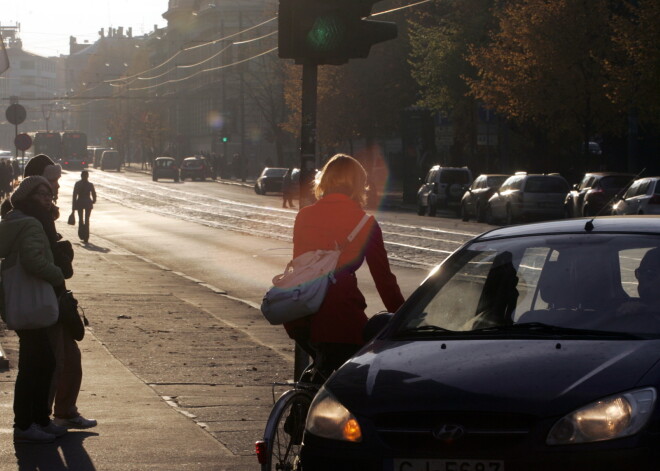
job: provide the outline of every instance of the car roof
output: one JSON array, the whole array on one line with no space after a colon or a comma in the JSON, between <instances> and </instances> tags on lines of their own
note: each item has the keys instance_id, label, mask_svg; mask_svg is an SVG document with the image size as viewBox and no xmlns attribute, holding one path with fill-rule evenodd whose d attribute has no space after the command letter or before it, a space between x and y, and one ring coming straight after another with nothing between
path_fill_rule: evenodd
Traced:
<instances>
[{"instance_id":1,"label":"car roof","mask_svg":"<svg viewBox=\"0 0 660 471\"><path fill-rule=\"evenodd\" d=\"M164 156L160 157L158 157L154 160L176 160L172 157Z\"/></svg>"},{"instance_id":2,"label":"car roof","mask_svg":"<svg viewBox=\"0 0 660 471\"><path fill-rule=\"evenodd\" d=\"M636 175L634 174L622 172L587 172L586 171L585 176L589 175L594 176L620 176L635 177Z\"/></svg>"},{"instance_id":3,"label":"car roof","mask_svg":"<svg viewBox=\"0 0 660 471\"><path fill-rule=\"evenodd\" d=\"M645 234L660 234L660 216L650 215L632 215L630 216L606 216L591 218L577 218L510 226L494 229L479 236L474 240L487 240L499 238L566 233L608 233L617 232Z\"/></svg>"}]
</instances>

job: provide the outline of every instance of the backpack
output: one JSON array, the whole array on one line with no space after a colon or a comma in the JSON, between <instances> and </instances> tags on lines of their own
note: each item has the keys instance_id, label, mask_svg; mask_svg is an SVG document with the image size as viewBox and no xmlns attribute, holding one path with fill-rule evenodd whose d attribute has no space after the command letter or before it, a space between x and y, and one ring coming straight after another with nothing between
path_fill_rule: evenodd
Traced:
<instances>
[{"instance_id":1,"label":"backpack","mask_svg":"<svg viewBox=\"0 0 660 471\"><path fill-rule=\"evenodd\" d=\"M273 326L293 321L314 314L319 310L327 292L330 283L335 283L334 273L339 258L344 247L354 239L371 216L365 214L353 231L347 236L347 243L341 246L337 244L334 250L318 250L306 252L295 258L288 263L283 273L277 275L272 279L273 286L266 292L261 305L262 314Z\"/></svg>"}]
</instances>

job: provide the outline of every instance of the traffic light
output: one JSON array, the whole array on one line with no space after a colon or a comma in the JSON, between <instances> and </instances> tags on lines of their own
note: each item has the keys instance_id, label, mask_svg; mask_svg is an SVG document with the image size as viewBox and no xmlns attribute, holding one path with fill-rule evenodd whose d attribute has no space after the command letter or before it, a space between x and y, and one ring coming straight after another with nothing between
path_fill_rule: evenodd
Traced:
<instances>
[{"instance_id":1,"label":"traffic light","mask_svg":"<svg viewBox=\"0 0 660 471\"><path fill-rule=\"evenodd\" d=\"M230 139L228 135L222 135L220 139L222 143L226 143L229 142Z\"/></svg>"},{"instance_id":2,"label":"traffic light","mask_svg":"<svg viewBox=\"0 0 660 471\"><path fill-rule=\"evenodd\" d=\"M364 19L370 15L372 6L380 0L280 0L278 21L279 37L278 41L279 57L295 59L297 63L305 62L316 64L324 64L341 65L354 58L366 58L369 54L372 45L397 37L397 27L395 23Z\"/></svg>"}]
</instances>

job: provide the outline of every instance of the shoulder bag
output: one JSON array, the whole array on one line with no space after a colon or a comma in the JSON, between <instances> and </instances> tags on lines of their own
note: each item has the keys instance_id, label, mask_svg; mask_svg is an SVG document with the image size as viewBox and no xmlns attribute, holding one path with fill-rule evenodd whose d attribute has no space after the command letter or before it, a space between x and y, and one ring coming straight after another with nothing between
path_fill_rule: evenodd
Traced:
<instances>
[{"instance_id":1,"label":"shoulder bag","mask_svg":"<svg viewBox=\"0 0 660 471\"><path fill-rule=\"evenodd\" d=\"M47 327L56 323L59 315L58 301L52 285L45 281L26 272L20 260L20 256L17 252L15 264L1 272L4 298L4 318L8 329L13 330L34 329Z\"/></svg>"},{"instance_id":2,"label":"shoulder bag","mask_svg":"<svg viewBox=\"0 0 660 471\"><path fill-rule=\"evenodd\" d=\"M66 289L59 297L59 322L66 328L73 339L80 342L84 337L85 331L85 327L88 323L83 311L82 318L79 310L82 310L77 300L73 295L72 291Z\"/></svg>"},{"instance_id":3,"label":"shoulder bag","mask_svg":"<svg viewBox=\"0 0 660 471\"><path fill-rule=\"evenodd\" d=\"M272 325L278 325L305 317L318 312L327 292L329 284L335 282L334 275L338 260L345 245L341 246L337 245L334 250L317 250L304 253L290 261L284 271L273 278L273 286L266 292L261 305L262 314ZM366 214L346 239L349 243L354 239L368 220L370 216Z\"/></svg>"}]
</instances>

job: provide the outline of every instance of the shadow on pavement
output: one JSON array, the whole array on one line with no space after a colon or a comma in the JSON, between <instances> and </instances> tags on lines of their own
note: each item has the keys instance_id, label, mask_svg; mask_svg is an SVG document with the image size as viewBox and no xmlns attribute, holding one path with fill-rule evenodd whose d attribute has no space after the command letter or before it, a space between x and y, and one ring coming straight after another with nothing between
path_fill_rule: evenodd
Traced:
<instances>
[{"instance_id":1,"label":"shadow on pavement","mask_svg":"<svg viewBox=\"0 0 660 471\"><path fill-rule=\"evenodd\" d=\"M88 437L98 436L97 433L90 432L70 431L54 443L41 445L29 444L15 444L15 453L19 471L64 471L68 470L83 471L97 471L82 442Z\"/></svg>"},{"instance_id":2,"label":"shadow on pavement","mask_svg":"<svg viewBox=\"0 0 660 471\"><path fill-rule=\"evenodd\" d=\"M110 249L103 247L101 247L89 242L85 243L80 243L80 247L86 250L94 252L106 253L110 253Z\"/></svg>"}]
</instances>

